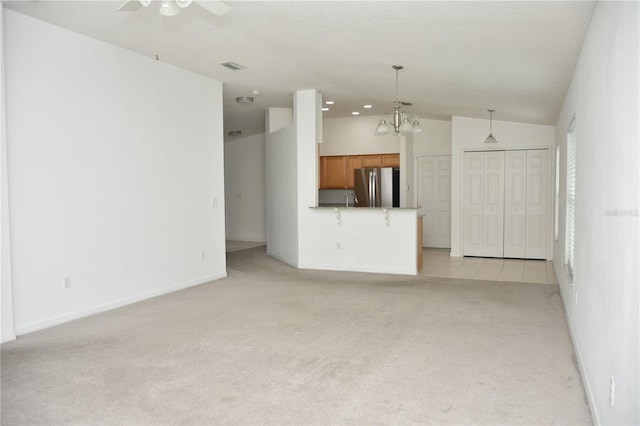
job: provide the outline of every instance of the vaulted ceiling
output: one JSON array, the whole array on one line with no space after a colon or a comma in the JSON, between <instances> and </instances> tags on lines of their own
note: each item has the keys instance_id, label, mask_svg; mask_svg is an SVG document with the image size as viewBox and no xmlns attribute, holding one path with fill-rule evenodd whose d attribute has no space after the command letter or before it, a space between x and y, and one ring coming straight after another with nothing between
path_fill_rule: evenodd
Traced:
<instances>
[{"instance_id":1,"label":"vaulted ceiling","mask_svg":"<svg viewBox=\"0 0 640 426\"><path fill-rule=\"evenodd\" d=\"M241 128L244 134L255 133L255 127L263 126L263 112L266 107L291 107L293 90L316 88L323 92L324 99L336 101L324 117L345 117L358 110L362 115L378 115L391 111L395 93L395 73L391 66L398 63L404 66L399 76L400 100L414 103L407 110L425 118L448 119L453 115L486 118L486 108L495 108L494 119L543 124L554 124L573 72L595 3L582 1L467 1L227 1L233 8L228 15L213 16L195 3L175 17L159 15L157 4L131 12L118 12L119 1L48 1L4 1L6 7L69 29L146 55L224 82L225 130ZM246 67L237 72L220 65L230 60ZM255 102L248 105L236 103L237 96L254 96ZM363 104L370 104L374 107L365 111Z\"/></svg>"}]
</instances>

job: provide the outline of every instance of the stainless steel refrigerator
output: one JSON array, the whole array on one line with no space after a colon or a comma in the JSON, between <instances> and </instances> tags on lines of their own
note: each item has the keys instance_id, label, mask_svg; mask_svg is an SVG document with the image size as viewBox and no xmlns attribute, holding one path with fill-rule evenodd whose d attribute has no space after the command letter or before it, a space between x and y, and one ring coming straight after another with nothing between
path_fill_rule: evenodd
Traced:
<instances>
[{"instance_id":1,"label":"stainless steel refrigerator","mask_svg":"<svg viewBox=\"0 0 640 426\"><path fill-rule=\"evenodd\" d=\"M354 170L354 190L356 198L356 207L399 207L399 168L363 168Z\"/></svg>"}]
</instances>

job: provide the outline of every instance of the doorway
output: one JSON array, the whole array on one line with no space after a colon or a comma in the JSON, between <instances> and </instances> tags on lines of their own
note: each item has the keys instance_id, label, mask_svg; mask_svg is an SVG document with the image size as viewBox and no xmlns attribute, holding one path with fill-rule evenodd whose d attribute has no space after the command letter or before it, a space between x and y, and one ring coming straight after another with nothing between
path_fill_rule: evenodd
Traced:
<instances>
[{"instance_id":1,"label":"doorway","mask_svg":"<svg viewBox=\"0 0 640 426\"><path fill-rule=\"evenodd\" d=\"M418 213L424 215L423 224L423 247L438 248L451 248L451 155L445 155L417 156L416 167L417 186L416 184Z\"/></svg>"}]
</instances>

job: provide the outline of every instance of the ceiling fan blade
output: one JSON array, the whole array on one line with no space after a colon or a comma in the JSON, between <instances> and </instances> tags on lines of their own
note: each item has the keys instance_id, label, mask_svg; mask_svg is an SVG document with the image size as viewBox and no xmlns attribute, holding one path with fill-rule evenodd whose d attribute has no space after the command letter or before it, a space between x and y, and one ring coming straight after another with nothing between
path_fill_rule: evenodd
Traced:
<instances>
[{"instance_id":1,"label":"ceiling fan blade","mask_svg":"<svg viewBox=\"0 0 640 426\"><path fill-rule=\"evenodd\" d=\"M229 5L223 1L219 0L194 0L200 6L205 9L209 12L215 15L219 16L224 15L228 13L232 10L232 6Z\"/></svg>"},{"instance_id":2,"label":"ceiling fan blade","mask_svg":"<svg viewBox=\"0 0 640 426\"><path fill-rule=\"evenodd\" d=\"M142 4L137 0L126 0L118 9L118 11L124 11L128 12L135 11L141 8Z\"/></svg>"}]
</instances>

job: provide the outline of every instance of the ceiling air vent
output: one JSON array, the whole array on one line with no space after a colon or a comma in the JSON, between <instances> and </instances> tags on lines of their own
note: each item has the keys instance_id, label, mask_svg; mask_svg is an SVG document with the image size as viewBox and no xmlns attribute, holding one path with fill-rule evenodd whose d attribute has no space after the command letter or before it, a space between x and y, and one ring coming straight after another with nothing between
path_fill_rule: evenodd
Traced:
<instances>
[{"instance_id":1,"label":"ceiling air vent","mask_svg":"<svg viewBox=\"0 0 640 426\"><path fill-rule=\"evenodd\" d=\"M224 62L226 63L222 63L221 65L232 70L240 70L246 68L234 62Z\"/></svg>"}]
</instances>

